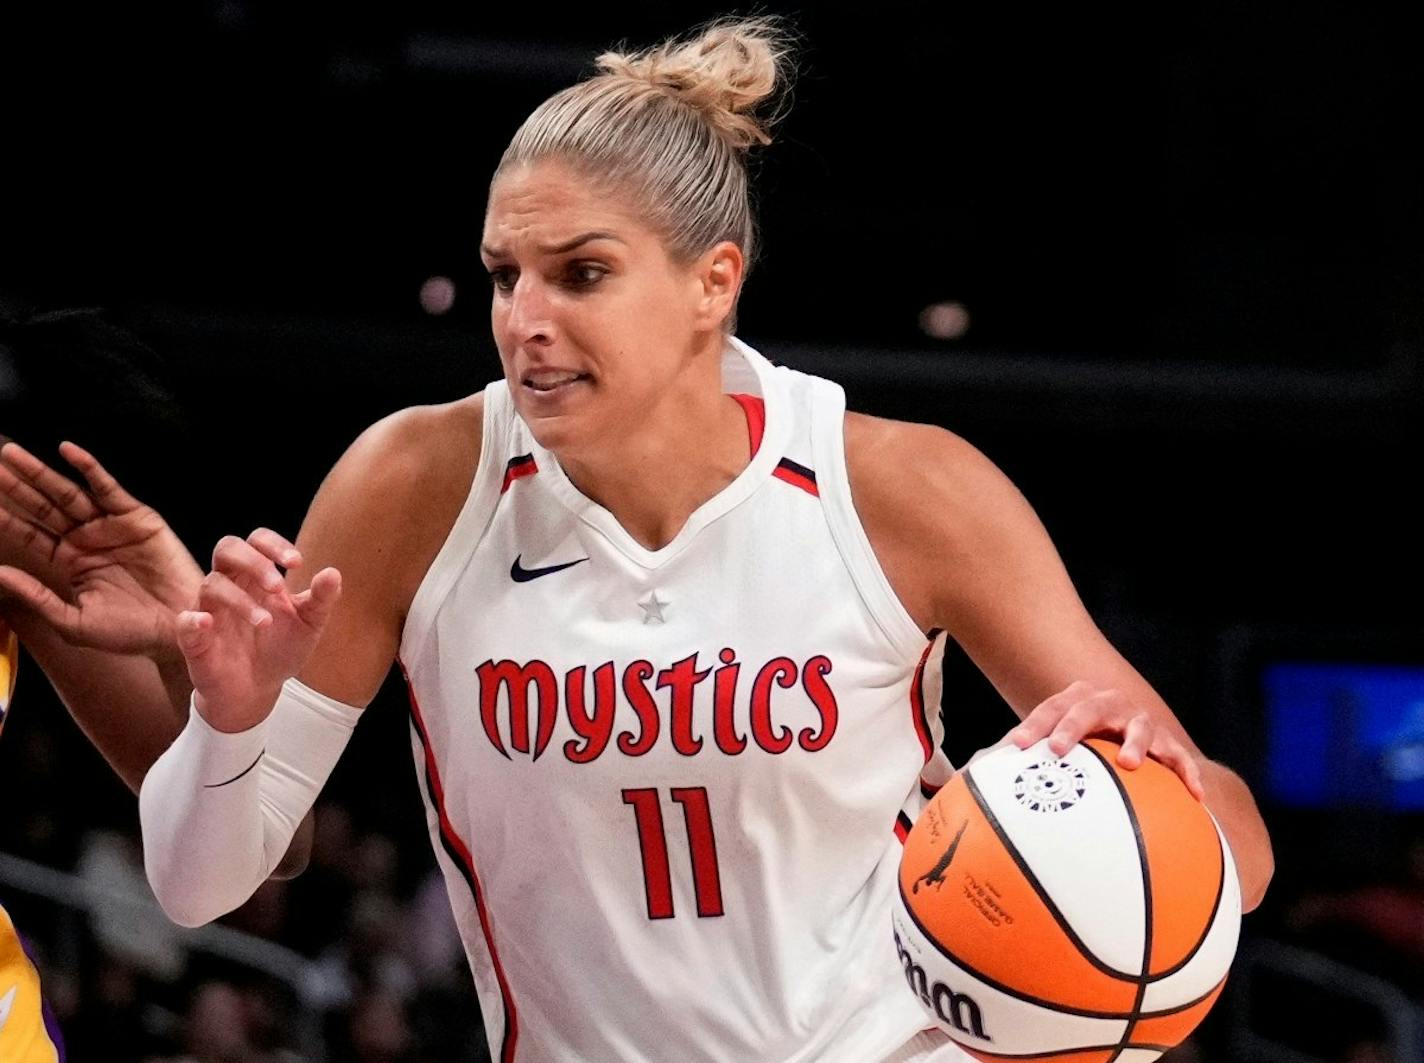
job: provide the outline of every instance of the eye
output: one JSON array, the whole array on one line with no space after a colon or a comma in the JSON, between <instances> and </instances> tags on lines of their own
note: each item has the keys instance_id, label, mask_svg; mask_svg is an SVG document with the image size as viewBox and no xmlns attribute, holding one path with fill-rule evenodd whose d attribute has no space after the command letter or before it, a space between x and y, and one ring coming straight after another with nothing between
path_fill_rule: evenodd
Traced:
<instances>
[{"instance_id":1,"label":"eye","mask_svg":"<svg viewBox=\"0 0 1424 1063\"><path fill-rule=\"evenodd\" d=\"M518 271L508 266L504 267L497 267L489 270L489 276L494 289L506 293L511 292L518 278Z\"/></svg>"},{"instance_id":2,"label":"eye","mask_svg":"<svg viewBox=\"0 0 1424 1063\"><path fill-rule=\"evenodd\" d=\"M571 288L589 288L596 284L609 272L607 268L599 264L585 261L571 263L565 273L565 283Z\"/></svg>"}]
</instances>

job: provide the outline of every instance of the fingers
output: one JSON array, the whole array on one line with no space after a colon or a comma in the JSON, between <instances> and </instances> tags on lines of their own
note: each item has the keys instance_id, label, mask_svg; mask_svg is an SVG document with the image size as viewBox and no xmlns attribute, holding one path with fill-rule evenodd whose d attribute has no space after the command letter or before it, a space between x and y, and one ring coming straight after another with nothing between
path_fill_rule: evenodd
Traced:
<instances>
[{"instance_id":1,"label":"fingers","mask_svg":"<svg viewBox=\"0 0 1424 1063\"><path fill-rule=\"evenodd\" d=\"M1154 723L1149 715L1142 713L1130 719L1124 734L1117 760L1119 764L1130 769L1138 767L1148 753L1153 741L1155 729Z\"/></svg>"},{"instance_id":2,"label":"fingers","mask_svg":"<svg viewBox=\"0 0 1424 1063\"><path fill-rule=\"evenodd\" d=\"M278 566L289 569L301 565L301 557L293 544L273 531L264 528L256 530L245 540L232 536L226 536L216 545L213 556L213 569L222 572L243 586L260 588L266 594L277 594L284 586L283 576Z\"/></svg>"},{"instance_id":3,"label":"fingers","mask_svg":"<svg viewBox=\"0 0 1424 1063\"><path fill-rule=\"evenodd\" d=\"M0 506L0 538L17 545L41 563L48 564L53 562L58 546L58 539L46 530L22 517L14 515L4 508Z\"/></svg>"},{"instance_id":4,"label":"fingers","mask_svg":"<svg viewBox=\"0 0 1424 1063\"><path fill-rule=\"evenodd\" d=\"M127 492L112 475L107 472L94 456L74 443L66 441L60 444L59 454L84 477L94 503L105 512L115 516L143 507L141 503Z\"/></svg>"},{"instance_id":5,"label":"fingers","mask_svg":"<svg viewBox=\"0 0 1424 1063\"><path fill-rule=\"evenodd\" d=\"M1125 731L1132 707L1119 692L1110 690L1095 692L1079 698L1061 717L1049 736L1049 748L1061 757L1075 744L1092 734L1106 732L1121 734Z\"/></svg>"},{"instance_id":6,"label":"fingers","mask_svg":"<svg viewBox=\"0 0 1424 1063\"><path fill-rule=\"evenodd\" d=\"M317 573L308 589L293 598L293 604L301 620L316 632L323 630L340 596L342 583L339 571L329 566Z\"/></svg>"},{"instance_id":7,"label":"fingers","mask_svg":"<svg viewBox=\"0 0 1424 1063\"><path fill-rule=\"evenodd\" d=\"M215 547L212 560L213 569L242 586L257 588L268 594L277 593L283 586L283 577L272 560L246 541L233 536L225 536Z\"/></svg>"},{"instance_id":8,"label":"fingers","mask_svg":"<svg viewBox=\"0 0 1424 1063\"><path fill-rule=\"evenodd\" d=\"M58 534L63 534L73 526L92 519L100 513L94 503L83 490L16 443L9 442L0 451L0 489L5 490L8 497L39 523Z\"/></svg>"},{"instance_id":9,"label":"fingers","mask_svg":"<svg viewBox=\"0 0 1424 1063\"><path fill-rule=\"evenodd\" d=\"M267 528L259 528L249 535L247 541L252 547L277 564L286 569L299 567L302 563L302 557L295 545L277 533Z\"/></svg>"},{"instance_id":10,"label":"fingers","mask_svg":"<svg viewBox=\"0 0 1424 1063\"><path fill-rule=\"evenodd\" d=\"M198 601L199 611L211 614L214 621L229 618L239 623L254 627L261 627L272 623L272 614L252 597L243 587L221 571L212 571L204 579L200 587Z\"/></svg>"},{"instance_id":11,"label":"fingers","mask_svg":"<svg viewBox=\"0 0 1424 1063\"><path fill-rule=\"evenodd\" d=\"M189 661L199 659L211 649L214 641L215 619L210 613L196 610L189 610L178 614L175 625L176 637L180 650Z\"/></svg>"},{"instance_id":12,"label":"fingers","mask_svg":"<svg viewBox=\"0 0 1424 1063\"><path fill-rule=\"evenodd\" d=\"M1121 743L1116 761L1123 769L1136 769L1150 756L1178 774L1191 793L1200 800L1204 795L1199 759L1173 732L1150 713L1139 709L1125 694L1115 690L1102 690L1080 680L1037 705L1007 737L1022 750L1045 738L1054 755L1063 756L1075 744L1090 736L1109 736Z\"/></svg>"},{"instance_id":13,"label":"fingers","mask_svg":"<svg viewBox=\"0 0 1424 1063\"><path fill-rule=\"evenodd\" d=\"M1159 728L1156 739L1148 751L1150 756L1174 771L1182 780L1194 797L1202 801L1205 797L1205 792L1200 763L1196 757L1178 741Z\"/></svg>"},{"instance_id":14,"label":"fingers","mask_svg":"<svg viewBox=\"0 0 1424 1063\"><path fill-rule=\"evenodd\" d=\"M9 566L0 566L0 598L12 598L37 615L67 640L77 633L79 626L79 609L65 601L34 577L23 571Z\"/></svg>"},{"instance_id":15,"label":"fingers","mask_svg":"<svg viewBox=\"0 0 1424 1063\"><path fill-rule=\"evenodd\" d=\"M1022 749L1050 735L1064 715L1078 700L1092 689L1086 682L1078 681L1042 702L1031 712L1009 734L1009 738Z\"/></svg>"}]
</instances>

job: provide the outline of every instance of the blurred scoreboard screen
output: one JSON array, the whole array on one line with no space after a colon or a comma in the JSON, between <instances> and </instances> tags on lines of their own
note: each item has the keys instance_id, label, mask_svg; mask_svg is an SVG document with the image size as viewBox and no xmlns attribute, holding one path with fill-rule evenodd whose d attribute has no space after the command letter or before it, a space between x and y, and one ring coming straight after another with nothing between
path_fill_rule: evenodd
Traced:
<instances>
[{"instance_id":1,"label":"blurred scoreboard screen","mask_svg":"<svg viewBox=\"0 0 1424 1063\"><path fill-rule=\"evenodd\" d=\"M1319 809L1354 807L1391 811L1424 811L1424 666L1338 661L1281 661L1265 665L1261 673L1266 719L1266 787L1270 798L1281 805Z\"/></svg>"}]
</instances>

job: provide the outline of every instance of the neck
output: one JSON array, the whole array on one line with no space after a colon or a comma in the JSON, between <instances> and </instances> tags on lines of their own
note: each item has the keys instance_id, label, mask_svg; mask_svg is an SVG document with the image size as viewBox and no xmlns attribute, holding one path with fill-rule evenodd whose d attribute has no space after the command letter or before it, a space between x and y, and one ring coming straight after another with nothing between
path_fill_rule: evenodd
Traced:
<instances>
[{"instance_id":1,"label":"neck","mask_svg":"<svg viewBox=\"0 0 1424 1063\"><path fill-rule=\"evenodd\" d=\"M643 546L656 551L671 542L697 508L728 485L749 464L750 448L745 414L738 403L720 390L720 363L715 387L699 380L696 386L667 396L643 417L637 430L613 442L603 444L592 454L556 455L566 475L582 493L611 512L625 530Z\"/></svg>"}]
</instances>

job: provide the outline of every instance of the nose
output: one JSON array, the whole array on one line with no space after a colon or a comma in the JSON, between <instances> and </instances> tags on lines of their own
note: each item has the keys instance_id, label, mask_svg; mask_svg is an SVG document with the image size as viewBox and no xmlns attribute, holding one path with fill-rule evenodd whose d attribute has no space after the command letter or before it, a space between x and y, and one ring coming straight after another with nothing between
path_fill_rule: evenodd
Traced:
<instances>
[{"instance_id":1,"label":"nose","mask_svg":"<svg viewBox=\"0 0 1424 1063\"><path fill-rule=\"evenodd\" d=\"M554 340L554 327L552 309L547 290L539 278L525 274L518 278L508 298L506 325L516 345L548 345Z\"/></svg>"}]
</instances>

